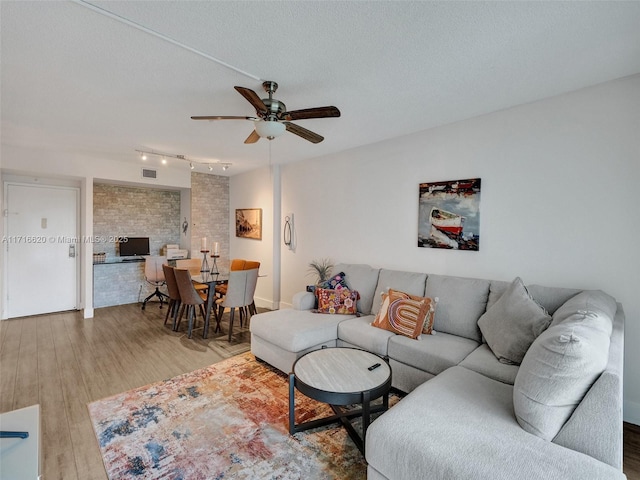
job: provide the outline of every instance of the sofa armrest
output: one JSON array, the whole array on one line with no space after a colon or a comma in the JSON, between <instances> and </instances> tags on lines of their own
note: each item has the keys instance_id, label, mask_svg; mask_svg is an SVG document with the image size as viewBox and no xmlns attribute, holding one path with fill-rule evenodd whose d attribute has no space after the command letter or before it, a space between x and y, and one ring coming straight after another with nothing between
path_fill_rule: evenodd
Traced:
<instances>
[{"instance_id":1,"label":"sofa armrest","mask_svg":"<svg viewBox=\"0 0 640 480\"><path fill-rule=\"evenodd\" d=\"M298 310L312 310L315 306L315 296L313 293L304 291L294 294L292 301L293 309Z\"/></svg>"}]
</instances>

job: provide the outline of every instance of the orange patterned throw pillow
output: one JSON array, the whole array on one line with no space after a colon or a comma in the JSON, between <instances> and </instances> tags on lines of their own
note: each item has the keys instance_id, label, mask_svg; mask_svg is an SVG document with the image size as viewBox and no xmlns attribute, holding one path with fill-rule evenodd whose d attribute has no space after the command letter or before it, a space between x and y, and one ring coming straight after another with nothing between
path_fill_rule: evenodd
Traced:
<instances>
[{"instance_id":1,"label":"orange patterned throw pillow","mask_svg":"<svg viewBox=\"0 0 640 480\"><path fill-rule=\"evenodd\" d=\"M387 293L382 293L382 305L372 325L389 331L415 339L419 337L421 333L431 334L432 330L435 308L435 302L430 298L414 296L401 292L390 289Z\"/></svg>"},{"instance_id":2,"label":"orange patterned throw pillow","mask_svg":"<svg viewBox=\"0 0 640 480\"><path fill-rule=\"evenodd\" d=\"M316 294L318 301L317 313L342 314L348 314L355 315L357 312L357 302L360 297L359 292L350 290L344 288L339 290L327 289L316 289Z\"/></svg>"}]
</instances>

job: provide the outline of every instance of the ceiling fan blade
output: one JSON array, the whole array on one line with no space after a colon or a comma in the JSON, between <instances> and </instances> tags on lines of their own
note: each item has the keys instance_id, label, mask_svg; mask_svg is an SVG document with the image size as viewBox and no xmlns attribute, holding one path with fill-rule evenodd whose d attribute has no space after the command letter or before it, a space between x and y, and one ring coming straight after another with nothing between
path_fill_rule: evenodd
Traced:
<instances>
[{"instance_id":1,"label":"ceiling fan blade","mask_svg":"<svg viewBox=\"0 0 640 480\"><path fill-rule=\"evenodd\" d=\"M248 88L238 86L234 86L235 90L239 92L244 98L252 104L258 113L267 113L267 108L263 101L262 101L254 91Z\"/></svg>"},{"instance_id":2,"label":"ceiling fan blade","mask_svg":"<svg viewBox=\"0 0 640 480\"><path fill-rule=\"evenodd\" d=\"M252 144L257 142L260 138L260 137L256 131L255 129L254 129L244 142L246 144Z\"/></svg>"},{"instance_id":3,"label":"ceiling fan blade","mask_svg":"<svg viewBox=\"0 0 640 480\"><path fill-rule=\"evenodd\" d=\"M340 112L338 108L334 106L327 106L323 107L319 107L297 110L282 113L282 118L286 120L295 120L319 118L336 117L340 117Z\"/></svg>"},{"instance_id":4,"label":"ceiling fan blade","mask_svg":"<svg viewBox=\"0 0 640 480\"><path fill-rule=\"evenodd\" d=\"M316 144L322 142L325 138L307 129L295 124L288 122L282 122L286 125L286 130L294 134L299 136L304 139Z\"/></svg>"},{"instance_id":5,"label":"ceiling fan blade","mask_svg":"<svg viewBox=\"0 0 640 480\"><path fill-rule=\"evenodd\" d=\"M242 116L224 116L218 115L220 116L191 116L191 119L196 120L211 120L209 121L216 120L249 120L254 121L258 119L256 117Z\"/></svg>"}]
</instances>

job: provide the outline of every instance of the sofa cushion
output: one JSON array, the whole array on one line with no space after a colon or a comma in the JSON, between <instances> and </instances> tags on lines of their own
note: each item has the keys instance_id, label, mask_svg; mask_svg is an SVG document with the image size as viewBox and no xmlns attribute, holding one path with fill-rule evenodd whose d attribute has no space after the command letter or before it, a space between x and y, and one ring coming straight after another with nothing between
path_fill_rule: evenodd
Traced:
<instances>
[{"instance_id":1,"label":"sofa cushion","mask_svg":"<svg viewBox=\"0 0 640 480\"><path fill-rule=\"evenodd\" d=\"M490 282L486 280L438 275L429 275L427 279L425 296L432 298L438 298L438 305L435 313L434 330L460 336L480 342L481 336L477 323L481 315L485 312L489 291Z\"/></svg>"},{"instance_id":2,"label":"sofa cushion","mask_svg":"<svg viewBox=\"0 0 640 480\"><path fill-rule=\"evenodd\" d=\"M572 318L576 313L587 312L591 314L592 321L598 321L602 322L601 327L607 329L610 336L613 326L613 322L617 309L617 304L614 298L600 290L590 290L579 293L568 300L559 308L554 313L551 325L556 325Z\"/></svg>"},{"instance_id":3,"label":"sofa cushion","mask_svg":"<svg viewBox=\"0 0 640 480\"><path fill-rule=\"evenodd\" d=\"M360 295L360 299L357 303L358 311L366 315L371 313L371 310L374 299L374 293L378 279L379 269L374 269L368 265L358 264L339 264L335 266L335 271L344 272L345 276L345 280L351 289L358 291Z\"/></svg>"},{"instance_id":4,"label":"sofa cushion","mask_svg":"<svg viewBox=\"0 0 640 480\"><path fill-rule=\"evenodd\" d=\"M551 315L562 305L575 295L581 292L582 290L566 288L549 287L534 284L526 286L533 299L547 311Z\"/></svg>"},{"instance_id":5,"label":"sofa cushion","mask_svg":"<svg viewBox=\"0 0 640 480\"><path fill-rule=\"evenodd\" d=\"M507 363L520 364L527 350L531 344L549 325L551 318L544 309L531 298L521 279L517 277L498 301L483 314L478 321L478 325L487 343L497 358L502 362Z\"/></svg>"},{"instance_id":6,"label":"sofa cushion","mask_svg":"<svg viewBox=\"0 0 640 480\"><path fill-rule=\"evenodd\" d=\"M499 361L487 344L482 344L466 357L459 365L493 379L508 384L513 385L518 371L518 365L508 364Z\"/></svg>"},{"instance_id":7,"label":"sofa cushion","mask_svg":"<svg viewBox=\"0 0 640 480\"><path fill-rule=\"evenodd\" d=\"M317 288L315 292L318 299L317 313L340 314L346 314L353 315L357 313L357 309L356 305L359 298L358 292L343 288L334 290L334 289Z\"/></svg>"},{"instance_id":8,"label":"sofa cushion","mask_svg":"<svg viewBox=\"0 0 640 480\"><path fill-rule=\"evenodd\" d=\"M337 327L340 322L353 317L345 315L326 315L305 311L290 309L279 310L261 313L253 316L250 323L250 329L251 333L289 352L298 352L337 338Z\"/></svg>"},{"instance_id":9,"label":"sofa cushion","mask_svg":"<svg viewBox=\"0 0 640 480\"><path fill-rule=\"evenodd\" d=\"M532 298L547 311L551 315L563 304L572 297L581 292L581 290L567 288L549 287L534 284L525 286ZM492 280L491 283L489 296L487 304L487 311L495 303L510 286L510 282Z\"/></svg>"},{"instance_id":10,"label":"sofa cushion","mask_svg":"<svg viewBox=\"0 0 640 480\"><path fill-rule=\"evenodd\" d=\"M388 353L388 339L396 335L394 333L378 328L372 327L370 324L375 318L371 315L348 319L338 324L338 338L342 341L385 357Z\"/></svg>"},{"instance_id":11,"label":"sofa cushion","mask_svg":"<svg viewBox=\"0 0 640 480\"><path fill-rule=\"evenodd\" d=\"M427 274L423 273L408 272L382 269L381 268L375 292L375 296L371 313L375 315L379 312L381 304L381 295L391 289L401 291L414 296L424 297Z\"/></svg>"},{"instance_id":12,"label":"sofa cushion","mask_svg":"<svg viewBox=\"0 0 640 480\"><path fill-rule=\"evenodd\" d=\"M513 415L512 401L513 387L460 367L453 367L419 386L388 411L371 423L366 436L366 460L371 467L389 479L406 480L419 478L440 479L477 479L510 480L522 478L533 478L549 480L603 480L624 479L622 472L591 457L530 435L520 428Z\"/></svg>"},{"instance_id":13,"label":"sofa cushion","mask_svg":"<svg viewBox=\"0 0 640 480\"><path fill-rule=\"evenodd\" d=\"M423 335L418 339L414 340L403 336L397 335L389 338L388 353L390 357L397 361L429 373L433 375L437 375L446 369L459 363L474 350L478 347L479 343L466 338L441 332L431 335Z\"/></svg>"},{"instance_id":14,"label":"sofa cushion","mask_svg":"<svg viewBox=\"0 0 640 480\"><path fill-rule=\"evenodd\" d=\"M602 311L591 311L580 308L585 305L600 303L601 298L591 297L589 292L582 292L577 299L569 299L567 308L561 307L556 312L558 321L553 324L534 341L525 356L518 372L514 385L514 408L517 419L523 429L546 440L552 440L566 422L591 386L607 365L610 339L612 328L612 318Z\"/></svg>"}]
</instances>

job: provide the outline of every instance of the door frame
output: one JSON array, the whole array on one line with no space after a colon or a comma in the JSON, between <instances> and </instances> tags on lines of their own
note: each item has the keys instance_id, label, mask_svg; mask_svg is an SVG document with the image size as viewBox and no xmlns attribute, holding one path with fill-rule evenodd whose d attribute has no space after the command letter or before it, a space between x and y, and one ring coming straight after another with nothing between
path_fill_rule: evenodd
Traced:
<instances>
[{"instance_id":1,"label":"door frame","mask_svg":"<svg viewBox=\"0 0 640 480\"><path fill-rule=\"evenodd\" d=\"M69 190L75 192L76 202L75 210L76 228L75 237L78 239L76 251L75 278L75 310L80 310L82 305L81 294L81 275L82 253L86 247L80 236L81 228L81 190L80 186L73 185L68 182L63 181L59 183L52 179L42 179L38 178L33 181L15 180L8 179L3 181L3 237L9 236L8 227L9 206L8 203L8 188L10 185L52 189ZM8 289L7 287L9 278L6 243L3 241L1 251L3 268L2 277L2 300L1 305L0 320L4 320L8 319Z\"/></svg>"}]
</instances>

